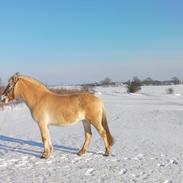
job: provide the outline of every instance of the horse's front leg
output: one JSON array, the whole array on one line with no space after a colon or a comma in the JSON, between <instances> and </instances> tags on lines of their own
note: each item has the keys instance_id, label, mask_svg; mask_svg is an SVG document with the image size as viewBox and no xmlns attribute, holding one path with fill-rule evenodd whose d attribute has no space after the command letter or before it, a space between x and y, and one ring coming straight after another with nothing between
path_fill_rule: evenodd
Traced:
<instances>
[{"instance_id":1,"label":"horse's front leg","mask_svg":"<svg viewBox=\"0 0 183 183\"><path fill-rule=\"evenodd\" d=\"M47 159L51 154L53 150L53 147L51 141L49 132L47 124L46 124L42 122L40 122L39 125L40 130L43 144L44 146L44 152L42 154L41 158L43 158Z\"/></svg>"}]
</instances>

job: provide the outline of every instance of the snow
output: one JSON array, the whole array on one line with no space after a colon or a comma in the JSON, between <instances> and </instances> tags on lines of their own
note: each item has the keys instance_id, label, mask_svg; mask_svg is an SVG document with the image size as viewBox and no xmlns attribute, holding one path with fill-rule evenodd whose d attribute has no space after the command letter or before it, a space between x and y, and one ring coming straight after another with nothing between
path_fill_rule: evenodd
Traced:
<instances>
[{"instance_id":1,"label":"snow","mask_svg":"<svg viewBox=\"0 0 183 183\"><path fill-rule=\"evenodd\" d=\"M84 135L82 123L69 127L50 127L51 134L54 147L54 153L48 160L40 159L43 148L38 127L31 117L29 110L23 103L12 107L6 107L0 111L0 182L24 183L35 182L37 183L42 182L91 182L95 183L100 182L105 182L109 183L114 182L132 183L137 182L142 183L179 183L183 181L183 100L183 85L176 86L145 86L138 94L127 94L124 86L103 88L101 87L96 88L98 96L103 100L106 107L109 125L116 142L112 149L112 154L108 157L103 156L104 152L104 145L102 140L97 133L95 129L92 129L93 133L92 140L89 150L86 154L80 157L76 154L84 143ZM166 94L166 90L170 87L174 89L174 94Z\"/></svg>"}]
</instances>

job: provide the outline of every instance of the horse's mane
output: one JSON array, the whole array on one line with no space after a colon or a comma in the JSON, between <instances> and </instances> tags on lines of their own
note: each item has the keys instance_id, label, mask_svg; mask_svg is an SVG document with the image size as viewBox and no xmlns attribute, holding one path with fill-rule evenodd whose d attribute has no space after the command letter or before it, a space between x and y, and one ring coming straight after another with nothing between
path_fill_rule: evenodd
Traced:
<instances>
[{"instance_id":1,"label":"horse's mane","mask_svg":"<svg viewBox=\"0 0 183 183\"><path fill-rule=\"evenodd\" d=\"M24 79L34 84L43 89L49 90L47 86L46 86L41 82L29 76L22 75L20 76L19 77L19 78Z\"/></svg>"}]
</instances>

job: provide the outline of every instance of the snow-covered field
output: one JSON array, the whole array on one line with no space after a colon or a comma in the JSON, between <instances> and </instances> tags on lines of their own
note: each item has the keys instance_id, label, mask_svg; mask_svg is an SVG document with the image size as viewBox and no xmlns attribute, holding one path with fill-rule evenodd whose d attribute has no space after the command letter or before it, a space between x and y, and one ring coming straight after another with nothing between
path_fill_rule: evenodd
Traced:
<instances>
[{"instance_id":1,"label":"snow-covered field","mask_svg":"<svg viewBox=\"0 0 183 183\"><path fill-rule=\"evenodd\" d=\"M108 157L103 156L104 150L104 145L102 140L93 128L93 136L88 153L81 157L76 154L83 143L84 139L84 135L82 123L69 127L50 127L54 149L54 153L52 157L46 160L40 158L43 147L41 141L39 130L36 124L33 120L27 107L23 103L13 108L7 107L0 112L0 182L4 183L13 182L11 183L50 182L80 182L91 182L95 183L100 182L116 183L120 182L125 183L137 182L142 183L183 183L183 86L167 86L159 87L153 86L145 87L137 94L127 94L124 87L97 88L97 94L104 102L106 107L109 125L116 142L112 150L112 155ZM166 95L166 88L174 87L174 94L170 95Z\"/></svg>"}]
</instances>

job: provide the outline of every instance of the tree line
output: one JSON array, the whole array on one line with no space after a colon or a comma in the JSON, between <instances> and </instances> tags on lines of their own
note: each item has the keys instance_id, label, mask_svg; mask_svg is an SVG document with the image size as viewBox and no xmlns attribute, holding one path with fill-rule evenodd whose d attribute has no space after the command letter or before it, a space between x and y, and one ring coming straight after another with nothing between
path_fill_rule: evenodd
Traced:
<instances>
[{"instance_id":1,"label":"tree line","mask_svg":"<svg viewBox=\"0 0 183 183\"><path fill-rule=\"evenodd\" d=\"M182 83L182 82L178 77L174 76L169 80L162 80L164 81L157 80L153 80L153 79L149 77L145 78L147 79L141 80L137 77L134 77L130 80L123 82L117 82L111 81L113 80L108 77L107 77L102 80L98 82L92 83L86 83L81 85L84 90L90 91L94 91L94 87L99 86L107 87L110 86L114 86L125 85L127 88L127 92L132 93L134 93L140 90L141 88L141 86L153 86L170 85L177 85Z\"/></svg>"},{"instance_id":2,"label":"tree line","mask_svg":"<svg viewBox=\"0 0 183 183\"><path fill-rule=\"evenodd\" d=\"M140 90L141 89L141 85L142 86L148 85L146 86L153 85L159 86L162 85L177 85L182 83L182 82L178 77L174 76L169 80L164 80L162 81L158 80L154 80L150 77L145 78L147 79L141 80L137 77L134 77L130 80L123 82L113 82L111 78L107 77L102 80L98 82L91 83L87 83L81 84L81 90L84 91L89 91L93 93L94 93L94 87L99 86L107 87L110 86L115 86L124 85L127 87L127 91L132 93ZM0 79L0 95L1 95L4 89L1 78Z\"/></svg>"},{"instance_id":3,"label":"tree line","mask_svg":"<svg viewBox=\"0 0 183 183\"><path fill-rule=\"evenodd\" d=\"M169 80L162 80L164 81L158 80L154 80L150 77L145 78L147 79L141 80L137 77L136 76L134 77L130 80L122 82L117 82L111 81L113 80L108 77L107 77L100 81L99 82L89 83L81 84L84 86L88 86L86 85L91 86L116 86L122 84L126 85L127 84L130 82L135 81L141 84L142 85L157 85L155 86L162 85L177 85L182 83L182 82L179 78L175 76L173 77Z\"/></svg>"}]
</instances>

